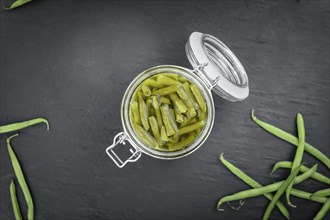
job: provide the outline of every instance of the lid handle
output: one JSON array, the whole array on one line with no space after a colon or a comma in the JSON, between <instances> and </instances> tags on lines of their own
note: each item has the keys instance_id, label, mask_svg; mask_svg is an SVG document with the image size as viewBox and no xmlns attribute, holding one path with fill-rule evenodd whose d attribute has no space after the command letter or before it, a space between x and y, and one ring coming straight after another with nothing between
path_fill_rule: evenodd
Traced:
<instances>
[{"instance_id":1,"label":"lid handle","mask_svg":"<svg viewBox=\"0 0 330 220\"><path fill-rule=\"evenodd\" d=\"M109 146L106 150L106 152L108 155L119 168L123 168L128 162L136 162L141 156L141 151L137 148L132 145L133 149L131 147L130 150L131 154L132 154L129 158L124 161L114 152L114 147L115 147L120 144L123 145L127 144L126 143L125 141L131 142L127 136L124 132L120 132L115 136L113 140L113 144Z\"/></svg>"}]
</instances>

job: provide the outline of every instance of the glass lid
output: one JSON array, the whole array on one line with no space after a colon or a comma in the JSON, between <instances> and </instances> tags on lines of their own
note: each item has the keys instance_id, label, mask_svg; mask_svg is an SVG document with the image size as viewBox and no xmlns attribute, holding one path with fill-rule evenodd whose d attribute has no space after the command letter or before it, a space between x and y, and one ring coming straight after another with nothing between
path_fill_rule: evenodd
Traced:
<instances>
[{"instance_id":1,"label":"glass lid","mask_svg":"<svg viewBox=\"0 0 330 220\"><path fill-rule=\"evenodd\" d=\"M249 93L248 78L245 69L237 58L227 46L218 39L210 35L197 32L193 32L189 38L185 48L187 56L195 71L209 87L213 92L230 101L241 101L248 97Z\"/></svg>"}]
</instances>

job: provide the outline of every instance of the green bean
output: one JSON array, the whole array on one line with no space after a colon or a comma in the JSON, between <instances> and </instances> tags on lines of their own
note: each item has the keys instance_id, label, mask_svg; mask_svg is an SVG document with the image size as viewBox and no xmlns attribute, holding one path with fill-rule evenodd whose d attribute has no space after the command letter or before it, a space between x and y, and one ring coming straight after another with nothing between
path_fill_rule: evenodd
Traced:
<instances>
[{"instance_id":1,"label":"green bean","mask_svg":"<svg viewBox=\"0 0 330 220\"><path fill-rule=\"evenodd\" d=\"M190 86L191 91L195 97L200 108L202 112L206 112L206 104L204 99L201 93L196 85L192 84Z\"/></svg>"},{"instance_id":2,"label":"green bean","mask_svg":"<svg viewBox=\"0 0 330 220\"><path fill-rule=\"evenodd\" d=\"M14 214L16 220L22 220L22 218L19 205L17 198L16 189L16 187L13 179L12 181L11 179L10 188L11 201Z\"/></svg>"},{"instance_id":3,"label":"green bean","mask_svg":"<svg viewBox=\"0 0 330 220\"><path fill-rule=\"evenodd\" d=\"M148 108L144 100L141 92L138 93L139 106L139 110L140 118L143 128L147 131L149 130L148 115Z\"/></svg>"},{"instance_id":4,"label":"green bean","mask_svg":"<svg viewBox=\"0 0 330 220\"><path fill-rule=\"evenodd\" d=\"M320 203L325 203L327 199L326 197L318 196L313 196L311 193L295 189L296 188L292 188L291 193L291 195L296 196L296 197L309 200Z\"/></svg>"},{"instance_id":5,"label":"green bean","mask_svg":"<svg viewBox=\"0 0 330 220\"><path fill-rule=\"evenodd\" d=\"M192 143L195 139L196 137L192 135L190 135L190 136L183 140L177 143L172 143L168 144L169 149L170 151L174 151L179 150L187 146Z\"/></svg>"},{"instance_id":6,"label":"green bean","mask_svg":"<svg viewBox=\"0 0 330 220\"><path fill-rule=\"evenodd\" d=\"M148 85L143 84L142 87L142 91L144 95L144 96L149 97L151 95L151 91Z\"/></svg>"},{"instance_id":7,"label":"green bean","mask_svg":"<svg viewBox=\"0 0 330 220\"><path fill-rule=\"evenodd\" d=\"M174 73L161 73L161 75L172 78L173 79L177 81L179 77L178 74Z\"/></svg>"},{"instance_id":8,"label":"green bean","mask_svg":"<svg viewBox=\"0 0 330 220\"><path fill-rule=\"evenodd\" d=\"M326 188L326 189L319 190L313 193L312 196L324 196L329 197L330 195L330 188Z\"/></svg>"},{"instance_id":9,"label":"green bean","mask_svg":"<svg viewBox=\"0 0 330 220\"><path fill-rule=\"evenodd\" d=\"M156 80L148 78L148 79L145 80L142 85L148 86L156 88L161 88L164 86L162 86L158 84L157 84Z\"/></svg>"},{"instance_id":10,"label":"green bean","mask_svg":"<svg viewBox=\"0 0 330 220\"><path fill-rule=\"evenodd\" d=\"M177 88L177 85L173 85L171 86L165 87L152 92L152 95L158 95L162 96L171 94L172 93L176 92Z\"/></svg>"},{"instance_id":11,"label":"green bean","mask_svg":"<svg viewBox=\"0 0 330 220\"><path fill-rule=\"evenodd\" d=\"M173 120L175 121L175 113L174 109L170 108L169 109L170 113Z\"/></svg>"},{"instance_id":12,"label":"green bean","mask_svg":"<svg viewBox=\"0 0 330 220\"><path fill-rule=\"evenodd\" d=\"M156 118L153 116L152 116L148 118L151 129L152 132L154 137L157 141L159 146L163 145L162 144L160 136L160 134Z\"/></svg>"},{"instance_id":13,"label":"green bean","mask_svg":"<svg viewBox=\"0 0 330 220\"><path fill-rule=\"evenodd\" d=\"M160 103L165 104L171 104L171 103L170 99L167 98L163 96L161 96L160 99Z\"/></svg>"},{"instance_id":14,"label":"green bean","mask_svg":"<svg viewBox=\"0 0 330 220\"><path fill-rule=\"evenodd\" d=\"M228 169L235 175L244 182L248 185L253 188L258 188L263 187L262 185L253 179L238 168L224 158L223 154L220 155L220 160L225 166ZM286 218L287 219L289 219L289 213L288 211L283 204L279 201L276 204L279 209L281 212ZM266 194L262 194L268 199L271 200L273 199L273 195L270 193L264 193Z\"/></svg>"},{"instance_id":15,"label":"green bean","mask_svg":"<svg viewBox=\"0 0 330 220\"><path fill-rule=\"evenodd\" d=\"M139 124L141 124L141 122L138 103L137 101L132 101L130 104L130 108L132 112L133 116L133 122Z\"/></svg>"},{"instance_id":16,"label":"green bean","mask_svg":"<svg viewBox=\"0 0 330 220\"><path fill-rule=\"evenodd\" d=\"M155 138L150 135L144 128L137 124L135 124L134 127L136 133L139 138L147 145L151 147L156 148L158 147L158 144Z\"/></svg>"},{"instance_id":17,"label":"green bean","mask_svg":"<svg viewBox=\"0 0 330 220\"><path fill-rule=\"evenodd\" d=\"M173 144L178 143L179 139L180 141L180 136L177 134L172 135L174 136L169 137L169 142Z\"/></svg>"},{"instance_id":18,"label":"green bean","mask_svg":"<svg viewBox=\"0 0 330 220\"><path fill-rule=\"evenodd\" d=\"M330 208L330 198L328 198L326 202L322 207L317 214L313 219L314 220L318 220L323 219L329 210Z\"/></svg>"},{"instance_id":19,"label":"green bean","mask_svg":"<svg viewBox=\"0 0 330 220\"><path fill-rule=\"evenodd\" d=\"M171 136L177 133L178 129L176 124L174 120L171 115L168 105L165 104L160 107L160 109L161 113L164 125L165 125L166 131L167 136Z\"/></svg>"},{"instance_id":20,"label":"green bean","mask_svg":"<svg viewBox=\"0 0 330 220\"><path fill-rule=\"evenodd\" d=\"M283 193L287 190L288 186L292 183L293 185L293 182L299 171L299 166L297 166L291 173L288 178L284 181L278 189L274 196L274 197L269 204L264 214L263 219L263 220L267 220L269 217L272 211L275 206L275 205ZM292 190L288 191L291 192L291 191Z\"/></svg>"},{"instance_id":21,"label":"green bean","mask_svg":"<svg viewBox=\"0 0 330 220\"><path fill-rule=\"evenodd\" d=\"M186 78L182 76L178 76L178 81L182 83L187 82L187 79Z\"/></svg>"},{"instance_id":22,"label":"green bean","mask_svg":"<svg viewBox=\"0 0 330 220\"><path fill-rule=\"evenodd\" d=\"M33 119L17 123L16 123L5 125L0 126L0 134L5 133L16 131L29 127L33 125L35 125L41 123L45 123L47 126L47 130L49 130L49 124L48 120L47 120L43 118L35 118L37 119Z\"/></svg>"},{"instance_id":23,"label":"green bean","mask_svg":"<svg viewBox=\"0 0 330 220\"><path fill-rule=\"evenodd\" d=\"M298 138L274 126L262 121L255 116L254 114L254 110L252 110L252 118L254 122L267 131L281 139L282 139L296 146L298 146ZM306 142L305 141L304 150L307 152L312 155L326 165L327 168L330 169L330 159L316 148Z\"/></svg>"},{"instance_id":24,"label":"green bean","mask_svg":"<svg viewBox=\"0 0 330 220\"><path fill-rule=\"evenodd\" d=\"M185 122L184 121L184 117L177 109L176 107L175 110L175 116L176 122L181 123Z\"/></svg>"},{"instance_id":25,"label":"green bean","mask_svg":"<svg viewBox=\"0 0 330 220\"><path fill-rule=\"evenodd\" d=\"M2 7L6 10L10 10L21 6L27 3L33 1L31 0L17 0L13 2L9 8L5 7Z\"/></svg>"},{"instance_id":26,"label":"green bean","mask_svg":"<svg viewBox=\"0 0 330 220\"><path fill-rule=\"evenodd\" d=\"M167 86L175 85L180 84L177 80L171 78L164 75L159 75L157 78L157 84Z\"/></svg>"},{"instance_id":27,"label":"green bean","mask_svg":"<svg viewBox=\"0 0 330 220\"><path fill-rule=\"evenodd\" d=\"M305 131L303 118L301 114L299 113L298 112L297 119L298 138L298 144L296 152L292 166L291 170L291 174L297 167L300 167L304 151L305 137ZM290 198L290 192L293 185L293 183L289 183L286 189L286 198L288 205L292 206L293 207L297 207L291 203Z\"/></svg>"},{"instance_id":28,"label":"green bean","mask_svg":"<svg viewBox=\"0 0 330 220\"><path fill-rule=\"evenodd\" d=\"M290 170L292 166L292 162L290 161L280 161L275 164L271 173L272 175L277 169L282 168L290 168ZM326 184L330 185L330 178L329 178L318 172L316 172L310 177L312 178ZM303 165L300 166L300 171L303 172L307 171L309 168Z\"/></svg>"},{"instance_id":29,"label":"green bean","mask_svg":"<svg viewBox=\"0 0 330 220\"><path fill-rule=\"evenodd\" d=\"M32 198L27 184L25 180L24 175L17 157L16 156L13 150L10 142L12 138L18 136L18 133L7 138L7 146L9 154L16 177L21 188L28 208L27 218L30 220L33 220L34 218L34 206Z\"/></svg>"},{"instance_id":30,"label":"green bean","mask_svg":"<svg viewBox=\"0 0 330 220\"><path fill-rule=\"evenodd\" d=\"M252 189L246 190L221 198L218 203L218 207L225 202L229 202L230 201L243 199L253 197L272 192L277 191L284 181L280 181L263 187ZM294 179L294 184L297 184L302 182L309 178L316 170L317 168L317 164L310 169L302 174L298 176Z\"/></svg>"},{"instance_id":31,"label":"green bean","mask_svg":"<svg viewBox=\"0 0 330 220\"><path fill-rule=\"evenodd\" d=\"M205 112L200 112L198 118L199 121L204 120L205 120L206 114Z\"/></svg>"},{"instance_id":32,"label":"green bean","mask_svg":"<svg viewBox=\"0 0 330 220\"><path fill-rule=\"evenodd\" d=\"M148 98L146 102L147 107L148 111L148 116L152 115L151 114L152 100L151 98Z\"/></svg>"},{"instance_id":33,"label":"green bean","mask_svg":"<svg viewBox=\"0 0 330 220\"><path fill-rule=\"evenodd\" d=\"M177 108L180 113L184 113L187 112L187 108L180 98L178 96L176 93L172 93L168 96L170 96L170 98L174 104L175 108Z\"/></svg>"},{"instance_id":34,"label":"green bean","mask_svg":"<svg viewBox=\"0 0 330 220\"><path fill-rule=\"evenodd\" d=\"M152 105L155 111L156 118L159 129L160 129L163 124L161 114L159 107L160 107L160 104L157 97L155 96L153 96L152 99Z\"/></svg>"},{"instance_id":35,"label":"green bean","mask_svg":"<svg viewBox=\"0 0 330 220\"><path fill-rule=\"evenodd\" d=\"M186 106L187 106L188 110L187 114L191 117L195 117L197 114L193 101L190 98L182 85L179 85L177 91L177 93L179 96L183 101Z\"/></svg>"},{"instance_id":36,"label":"green bean","mask_svg":"<svg viewBox=\"0 0 330 220\"><path fill-rule=\"evenodd\" d=\"M184 87L187 94L191 99L193 102L196 109L197 111L199 108L199 107L197 103L197 101L195 97L192 93L190 89L190 84L188 82L184 82L186 83L183 83L183 87Z\"/></svg>"},{"instance_id":37,"label":"green bean","mask_svg":"<svg viewBox=\"0 0 330 220\"><path fill-rule=\"evenodd\" d=\"M182 135L188 133L192 131L196 131L194 130L204 127L205 123L204 121L199 121L195 123L184 127L180 127L179 130L179 135Z\"/></svg>"},{"instance_id":38,"label":"green bean","mask_svg":"<svg viewBox=\"0 0 330 220\"><path fill-rule=\"evenodd\" d=\"M169 140L169 139L166 133L165 127L166 126L162 125L161 130L161 140L165 142L168 142Z\"/></svg>"}]
</instances>

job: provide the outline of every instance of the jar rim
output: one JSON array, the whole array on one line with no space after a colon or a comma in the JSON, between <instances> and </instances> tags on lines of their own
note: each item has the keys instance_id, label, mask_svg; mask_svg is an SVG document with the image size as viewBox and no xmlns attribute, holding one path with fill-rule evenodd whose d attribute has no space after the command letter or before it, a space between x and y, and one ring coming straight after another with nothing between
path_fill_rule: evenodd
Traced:
<instances>
[{"instance_id":1,"label":"jar rim","mask_svg":"<svg viewBox=\"0 0 330 220\"><path fill-rule=\"evenodd\" d=\"M152 157L160 159L175 159L183 157L188 155L192 153L198 149L205 141L208 137L212 129L214 122L215 114L214 103L212 95L206 84L191 70L184 67L173 65L162 65L156 66L143 71L134 78L126 90L122 100L121 107L121 118L124 132L125 132L130 140L130 143L141 150L144 153ZM151 148L147 146L136 136L130 121L129 118L129 105L132 96L135 90L143 81L151 76L164 72L176 73L185 77L189 80L196 84L201 91L205 99L207 106L208 112L205 126L203 130L200 135L196 138L194 142L187 147L177 151L160 151Z\"/></svg>"}]
</instances>

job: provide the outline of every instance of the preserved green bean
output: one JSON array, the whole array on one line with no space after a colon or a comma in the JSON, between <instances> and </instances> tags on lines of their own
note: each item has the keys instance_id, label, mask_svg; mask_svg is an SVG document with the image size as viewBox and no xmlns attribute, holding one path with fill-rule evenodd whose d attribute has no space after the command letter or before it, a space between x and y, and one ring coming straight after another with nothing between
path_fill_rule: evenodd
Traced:
<instances>
[{"instance_id":1,"label":"preserved green bean","mask_svg":"<svg viewBox=\"0 0 330 220\"><path fill-rule=\"evenodd\" d=\"M164 73L158 73L149 77L143 81L136 88L131 97L129 108L129 116L131 124L136 135L145 145L160 151L177 151L187 147L193 143L201 134L208 116L206 103L203 95L197 86L185 77L175 73L166 72Z\"/></svg>"}]
</instances>

